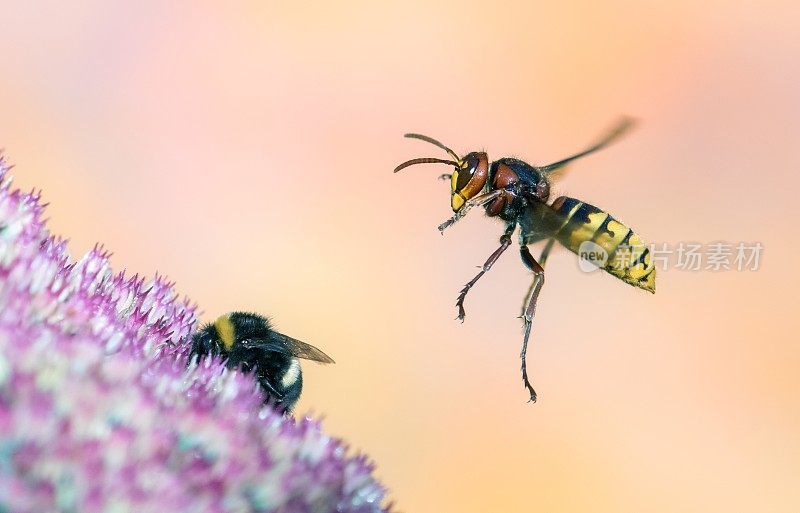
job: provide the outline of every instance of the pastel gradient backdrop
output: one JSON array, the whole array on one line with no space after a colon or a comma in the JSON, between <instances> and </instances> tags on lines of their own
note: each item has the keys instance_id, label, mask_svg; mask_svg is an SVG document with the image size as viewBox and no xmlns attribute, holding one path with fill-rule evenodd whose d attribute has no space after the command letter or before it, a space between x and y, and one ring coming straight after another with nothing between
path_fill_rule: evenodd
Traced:
<instances>
[{"instance_id":1,"label":"pastel gradient backdrop","mask_svg":"<svg viewBox=\"0 0 800 513\"><path fill-rule=\"evenodd\" d=\"M800 510L800 351L797 324L799 272L797 214L800 180L800 11L795 2L641 2L405 2L259 2L245 3L79 2L3 3L0 36L0 144L15 167L17 185L43 188L53 231L69 236L76 256L100 240L113 250L116 268L167 275L210 316L237 308L269 313L287 334L315 343L337 359L335 367L305 366L306 391L298 409L324 415L326 428L372 456L400 509L409 512L794 512ZM573 256L563 249L551 255L529 354L540 402L527 405L518 370L520 304L531 278L511 250L469 296L466 323L455 322L455 294L494 248L502 226L476 213L441 237L435 227L449 215L448 185L435 179L444 166L416 167L394 176L391 168L408 157L441 156L435 147L401 138L405 131L418 131L439 138L460 152L484 148L494 157L514 155L540 164L561 158L590 142L622 113L640 118L638 129L613 147L575 164L555 192L586 199L631 225L649 242L761 242L765 248L758 272L660 272L655 297L605 275L580 273Z\"/></svg>"}]
</instances>

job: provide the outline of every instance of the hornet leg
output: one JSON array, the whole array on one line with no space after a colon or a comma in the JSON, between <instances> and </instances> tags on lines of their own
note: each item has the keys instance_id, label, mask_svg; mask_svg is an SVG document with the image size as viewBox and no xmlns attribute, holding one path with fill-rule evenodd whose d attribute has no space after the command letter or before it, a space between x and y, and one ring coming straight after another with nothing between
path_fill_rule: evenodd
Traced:
<instances>
[{"instance_id":1,"label":"hornet leg","mask_svg":"<svg viewBox=\"0 0 800 513\"><path fill-rule=\"evenodd\" d=\"M449 219L438 226L439 231L442 232L450 226L466 215L471 208L484 205L492 201L503 193L503 190L497 190L479 195L465 202L457 212Z\"/></svg>"},{"instance_id":2,"label":"hornet leg","mask_svg":"<svg viewBox=\"0 0 800 513\"><path fill-rule=\"evenodd\" d=\"M539 262L540 266L543 268L552 249L555 243L555 239L549 239L542 251L540 255Z\"/></svg>"},{"instance_id":3,"label":"hornet leg","mask_svg":"<svg viewBox=\"0 0 800 513\"><path fill-rule=\"evenodd\" d=\"M542 250L540 257L538 261L542 268L544 268L548 257L555 243L555 239L549 239L548 241ZM533 291L536 282L535 281L531 284L522 304L520 317L524 316L525 310L529 299Z\"/></svg>"},{"instance_id":4,"label":"hornet leg","mask_svg":"<svg viewBox=\"0 0 800 513\"><path fill-rule=\"evenodd\" d=\"M490 270L493 265L507 248L511 245L511 237L517 225L514 223L507 227L505 232L500 239L501 245L489 257L483 265L480 272L474 278L468 282L460 292L458 296L456 305L459 313L457 319L463 322L465 315L464 303L467 293L484 274Z\"/></svg>"},{"instance_id":5,"label":"hornet leg","mask_svg":"<svg viewBox=\"0 0 800 513\"><path fill-rule=\"evenodd\" d=\"M523 312L524 330L524 339L520 355L521 359L521 366L523 382L530 395L529 402L535 402L537 397L536 393L529 381L527 373L526 359L527 347L534 317L537 299L544 282L544 270L540 264L535 260L526 246L521 246L520 251L522 259L525 264L535 274L530 297L527 306Z\"/></svg>"},{"instance_id":6,"label":"hornet leg","mask_svg":"<svg viewBox=\"0 0 800 513\"><path fill-rule=\"evenodd\" d=\"M452 176L451 174L441 174L438 178L438 179L443 181L447 181L451 180Z\"/></svg>"}]
</instances>

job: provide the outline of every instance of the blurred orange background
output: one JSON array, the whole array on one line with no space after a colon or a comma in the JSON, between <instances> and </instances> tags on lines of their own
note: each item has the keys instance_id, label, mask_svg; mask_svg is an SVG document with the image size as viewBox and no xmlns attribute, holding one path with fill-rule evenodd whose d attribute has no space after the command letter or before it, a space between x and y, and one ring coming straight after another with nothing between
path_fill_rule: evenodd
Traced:
<instances>
[{"instance_id":1,"label":"blurred orange background","mask_svg":"<svg viewBox=\"0 0 800 513\"><path fill-rule=\"evenodd\" d=\"M491 3L258 2L230 3L99 2L4 4L0 48L0 139L19 186L43 188L52 231L69 237L76 257L100 240L114 252L114 267L147 274L164 273L210 317L235 308L269 313L282 331L319 346L338 360L334 367L305 366L306 388L298 410L324 416L326 429L374 459L401 511L695 512L796 512L800 507L800 351L797 334L798 241L794 210L800 178L800 73L798 66L800 14L796 2L587 2ZM765 246L759 271L660 271L655 297L600 273L584 275L566 249L551 255L528 358L540 401L529 405L519 375L520 322L516 317L531 278L512 249L470 294L465 324L455 322L454 296L496 246L503 227L476 212L441 237L435 227L449 216L449 185L435 180L445 166L418 166L393 176L393 166L415 156L445 156L433 146L401 138L407 130L430 134L461 152L485 148L493 158L512 155L543 165L581 149L624 113L641 119L637 130L613 147L575 164L553 193L574 196L607 209L651 243L761 242Z\"/></svg>"}]
</instances>

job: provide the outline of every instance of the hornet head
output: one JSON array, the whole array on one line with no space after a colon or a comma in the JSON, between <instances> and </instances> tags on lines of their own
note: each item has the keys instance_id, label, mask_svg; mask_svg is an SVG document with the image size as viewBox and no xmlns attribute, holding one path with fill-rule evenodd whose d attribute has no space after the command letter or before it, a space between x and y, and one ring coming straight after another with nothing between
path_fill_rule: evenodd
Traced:
<instances>
[{"instance_id":1,"label":"hornet head","mask_svg":"<svg viewBox=\"0 0 800 513\"><path fill-rule=\"evenodd\" d=\"M398 172L408 166L425 163L440 163L454 166L454 170L451 176L451 204L453 211L457 212L464 204L468 200L480 193L484 188L488 179L489 166L488 157L485 152L471 152L462 158L449 148L435 139L419 134L405 134L405 137L419 139L433 144L447 152L455 160L450 160L435 158L418 158L407 161L396 167L394 172Z\"/></svg>"}]
</instances>

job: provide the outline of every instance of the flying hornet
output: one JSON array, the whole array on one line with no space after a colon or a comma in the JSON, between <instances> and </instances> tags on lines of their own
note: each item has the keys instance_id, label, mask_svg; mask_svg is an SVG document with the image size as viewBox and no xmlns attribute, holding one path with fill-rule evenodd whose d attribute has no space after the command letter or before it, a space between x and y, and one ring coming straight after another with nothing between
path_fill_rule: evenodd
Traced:
<instances>
[{"instance_id":1,"label":"flying hornet","mask_svg":"<svg viewBox=\"0 0 800 513\"><path fill-rule=\"evenodd\" d=\"M462 157L437 140L421 134L409 133L405 137L425 141L447 152L451 159L426 157L409 160L396 167L394 173L416 164L438 163L453 166L454 172L439 176L451 183L451 204L454 215L437 227L442 232L460 220L474 207L484 207L486 216L498 217L505 222L505 230L500 239L500 245L486 260L478 274L463 287L457 298L458 319L463 322L465 315L464 302L469 291L511 245L514 232L519 228L520 255L524 264L533 274L533 280L522 308L524 333L520 356L523 383L530 395L529 401L536 402L537 395L528 378L526 359L527 348L538 298L544 282L544 265L556 241L581 257L587 246L605 257L593 262L605 271L628 284L654 293L656 272L647 246L633 230L606 212L578 199L562 196L549 203L551 180L571 162L604 148L625 133L633 124L632 119L624 118L597 142L579 153L544 166L535 166L518 159L506 157L490 163L486 152L471 152ZM538 261L533 257L527 246L540 241L546 241Z\"/></svg>"}]
</instances>

